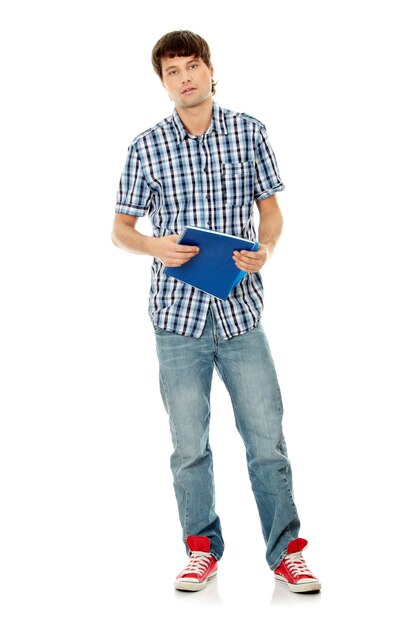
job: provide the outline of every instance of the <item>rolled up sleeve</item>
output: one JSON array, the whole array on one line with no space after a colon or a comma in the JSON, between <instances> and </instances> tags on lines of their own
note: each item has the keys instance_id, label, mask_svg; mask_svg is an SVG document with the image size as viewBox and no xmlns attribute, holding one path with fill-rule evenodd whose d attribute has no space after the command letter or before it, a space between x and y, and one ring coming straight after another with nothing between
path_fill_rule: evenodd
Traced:
<instances>
[{"instance_id":1,"label":"rolled up sleeve","mask_svg":"<svg viewBox=\"0 0 417 626\"><path fill-rule=\"evenodd\" d=\"M141 217L147 214L151 201L152 193L144 177L138 153L134 145L130 145L128 150L128 154L124 168L121 175L117 196L115 209L116 213L121 213Z\"/></svg>"},{"instance_id":2,"label":"rolled up sleeve","mask_svg":"<svg viewBox=\"0 0 417 626\"><path fill-rule=\"evenodd\" d=\"M261 200L277 192L284 190L285 186L281 179L277 162L274 152L270 144L265 127L261 127L258 142L256 149L255 172L255 200Z\"/></svg>"}]
</instances>

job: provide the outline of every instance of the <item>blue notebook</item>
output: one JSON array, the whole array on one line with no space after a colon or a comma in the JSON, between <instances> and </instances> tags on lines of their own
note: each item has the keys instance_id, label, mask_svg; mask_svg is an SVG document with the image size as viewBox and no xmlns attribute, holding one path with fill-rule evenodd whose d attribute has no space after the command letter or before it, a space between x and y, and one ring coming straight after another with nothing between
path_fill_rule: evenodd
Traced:
<instances>
[{"instance_id":1,"label":"blue notebook","mask_svg":"<svg viewBox=\"0 0 417 626\"><path fill-rule=\"evenodd\" d=\"M257 251L258 243L216 231L188 225L178 239L178 243L185 245L197 245L201 251L194 257L180 267L165 267L164 271L167 275L178 279L222 300L226 300L230 292L242 280L246 273L237 268L232 257L234 250L242 250Z\"/></svg>"}]
</instances>

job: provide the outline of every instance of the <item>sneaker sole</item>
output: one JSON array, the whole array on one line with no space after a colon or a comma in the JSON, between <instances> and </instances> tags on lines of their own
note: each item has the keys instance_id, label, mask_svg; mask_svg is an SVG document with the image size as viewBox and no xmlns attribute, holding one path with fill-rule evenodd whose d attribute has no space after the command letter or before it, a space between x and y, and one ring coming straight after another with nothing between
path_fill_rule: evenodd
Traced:
<instances>
[{"instance_id":1,"label":"sneaker sole","mask_svg":"<svg viewBox=\"0 0 417 626\"><path fill-rule=\"evenodd\" d=\"M217 570L210 574L206 580L201 582L192 582L185 579L176 580L174 584L176 590L187 591L199 591L205 588L207 582L217 575Z\"/></svg>"},{"instance_id":2,"label":"sneaker sole","mask_svg":"<svg viewBox=\"0 0 417 626\"><path fill-rule=\"evenodd\" d=\"M290 583L281 575L275 574L275 580L281 583L286 585L292 592L298 593L302 593L314 591L321 591L321 583L318 581L294 584Z\"/></svg>"}]
</instances>

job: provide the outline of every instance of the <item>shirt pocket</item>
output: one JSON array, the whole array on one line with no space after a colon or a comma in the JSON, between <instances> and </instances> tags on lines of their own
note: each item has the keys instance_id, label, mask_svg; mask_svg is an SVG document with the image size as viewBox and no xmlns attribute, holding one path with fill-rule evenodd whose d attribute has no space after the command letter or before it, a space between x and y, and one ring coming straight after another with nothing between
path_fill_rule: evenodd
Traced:
<instances>
[{"instance_id":1,"label":"shirt pocket","mask_svg":"<svg viewBox=\"0 0 417 626\"><path fill-rule=\"evenodd\" d=\"M221 163L221 176L223 201L226 207L234 208L237 207L251 207L253 203L254 197L255 169L254 162L246 162Z\"/></svg>"}]
</instances>

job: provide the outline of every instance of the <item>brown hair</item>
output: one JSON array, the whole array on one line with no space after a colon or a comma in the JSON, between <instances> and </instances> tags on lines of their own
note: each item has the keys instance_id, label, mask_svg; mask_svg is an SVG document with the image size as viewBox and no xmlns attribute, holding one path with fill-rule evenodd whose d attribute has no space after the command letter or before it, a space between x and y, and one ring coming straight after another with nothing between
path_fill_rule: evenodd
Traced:
<instances>
[{"instance_id":1,"label":"brown hair","mask_svg":"<svg viewBox=\"0 0 417 626\"><path fill-rule=\"evenodd\" d=\"M161 37L155 45L152 51L152 65L159 78L162 79L161 57L165 57L172 58L176 56L185 57L194 55L202 60L208 68L212 67L210 56L210 50L206 41L199 35L187 30L179 30L170 32ZM212 79L212 93L214 96L216 82Z\"/></svg>"}]
</instances>

